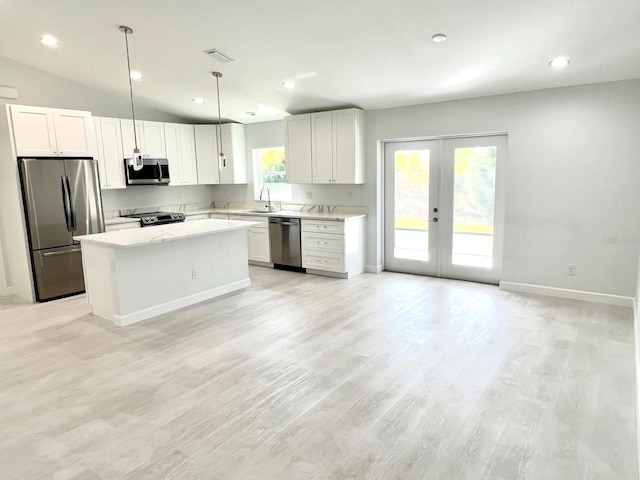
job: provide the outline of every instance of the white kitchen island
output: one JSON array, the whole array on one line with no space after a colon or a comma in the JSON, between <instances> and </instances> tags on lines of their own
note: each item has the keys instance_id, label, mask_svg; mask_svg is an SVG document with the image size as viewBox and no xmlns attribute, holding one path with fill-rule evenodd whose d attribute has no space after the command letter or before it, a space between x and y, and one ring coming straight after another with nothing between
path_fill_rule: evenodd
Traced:
<instances>
[{"instance_id":1,"label":"white kitchen island","mask_svg":"<svg viewBox=\"0 0 640 480\"><path fill-rule=\"evenodd\" d=\"M81 242L83 267L87 295L93 314L109 320L119 326L124 326L247 287L251 284L248 268L247 230L254 222L209 219L73 237Z\"/></svg>"}]
</instances>

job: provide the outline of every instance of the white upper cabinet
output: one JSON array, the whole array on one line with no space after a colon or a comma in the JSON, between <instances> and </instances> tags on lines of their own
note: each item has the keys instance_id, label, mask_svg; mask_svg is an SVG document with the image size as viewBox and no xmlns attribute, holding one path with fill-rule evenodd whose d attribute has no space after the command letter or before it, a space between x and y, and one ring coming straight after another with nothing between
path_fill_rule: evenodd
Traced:
<instances>
[{"instance_id":1,"label":"white upper cabinet","mask_svg":"<svg viewBox=\"0 0 640 480\"><path fill-rule=\"evenodd\" d=\"M215 125L194 125L197 172L198 184L216 184L220 183L218 164L218 154Z\"/></svg>"},{"instance_id":2,"label":"white upper cabinet","mask_svg":"<svg viewBox=\"0 0 640 480\"><path fill-rule=\"evenodd\" d=\"M121 132L123 153L125 158L129 159L133 158L133 152L135 147L136 141L141 154L144 155L146 154L145 150L143 130L143 121L136 121L135 138L134 136L133 121L129 119L120 119Z\"/></svg>"},{"instance_id":3,"label":"white upper cabinet","mask_svg":"<svg viewBox=\"0 0 640 480\"><path fill-rule=\"evenodd\" d=\"M121 132L120 119L112 118L93 117L96 142L96 153L95 157L98 161L100 178L101 188L106 189L117 189L126 188L126 183L124 171L124 157Z\"/></svg>"},{"instance_id":4,"label":"white upper cabinet","mask_svg":"<svg viewBox=\"0 0 640 480\"><path fill-rule=\"evenodd\" d=\"M311 141L312 149L313 183L357 184L364 183L364 111L353 108L343 110L315 113L311 114L312 137Z\"/></svg>"},{"instance_id":5,"label":"white upper cabinet","mask_svg":"<svg viewBox=\"0 0 640 480\"><path fill-rule=\"evenodd\" d=\"M247 184L247 167L245 145L245 127L241 124L230 123L221 125L222 137L222 148L226 158L226 166L220 169L220 184Z\"/></svg>"},{"instance_id":6,"label":"white upper cabinet","mask_svg":"<svg viewBox=\"0 0 640 480\"><path fill-rule=\"evenodd\" d=\"M169 123L164 123L164 134L166 145L166 155L169 162L170 182L169 186L180 185L193 185L198 183L195 146L194 129L192 125Z\"/></svg>"},{"instance_id":7,"label":"white upper cabinet","mask_svg":"<svg viewBox=\"0 0 640 480\"><path fill-rule=\"evenodd\" d=\"M332 121L333 116L333 112L320 112L311 115L312 149L312 157L313 183L318 183L322 184L333 183L333 175L334 153Z\"/></svg>"},{"instance_id":8,"label":"white upper cabinet","mask_svg":"<svg viewBox=\"0 0 640 480\"><path fill-rule=\"evenodd\" d=\"M198 179L198 184L242 184L247 183L247 169L244 124L223 124L222 129L222 145L226 160L226 166L220 166L218 158L219 149L218 142L218 125L194 125Z\"/></svg>"},{"instance_id":9,"label":"white upper cabinet","mask_svg":"<svg viewBox=\"0 0 640 480\"><path fill-rule=\"evenodd\" d=\"M165 141L164 124L161 122L147 121L143 121L144 148L145 148L144 154L151 158L166 158L166 148Z\"/></svg>"},{"instance_id":10,"label":"white upper cabinet","mask_svg":"<svg viewBox=\"0 0 640 480\"><path fill-rule=\"evenodd\" d=\"M90 112L15 105L11 105L11 118L17 156L51 156L84 157L93 155L94 135Z\"/></svg>"},{"instance_id":11,"label":"white upper cabinet","mask_svg":"<svg viewBox=\"0 0 640 480\"><path fill-rule=\"evenodd\" d=\"M284 118L285 155L286 177L288 183L292 183L307 184L312 183L312 165L311 158L312 154L311 137L311 114L304 114L300 115L295 115Z\"/></svg>"},{"instance_id":12,"label":"white upper cabinet","mask_svg":"<svg viewBox=\"0 0 640 480\"><path fill-rule=\"evenodd\" d=\"M161 122L147 121L136 121L136 131L138 146L142 155L151 158L166 158L166 151L164 133L164 124ZM132 158L135 142L133 127L133 121L128 119L121 119L121 129L123 141L123 148L126 158Z\"/></svg>"}]
</instances>

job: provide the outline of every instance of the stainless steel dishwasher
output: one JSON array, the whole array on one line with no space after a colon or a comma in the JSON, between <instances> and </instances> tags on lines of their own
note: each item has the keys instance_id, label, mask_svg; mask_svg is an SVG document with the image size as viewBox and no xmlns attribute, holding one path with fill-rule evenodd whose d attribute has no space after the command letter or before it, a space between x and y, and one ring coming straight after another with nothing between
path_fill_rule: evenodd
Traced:
<instances>
[{"instance_id":1,"label":"stainless steel dishwasher","mask_svg":"<svg viewBox=\"0 0 640 480\"><path fill-rule=\"evenodd\" d=\"M301 247L300 218L269 217L269 234L271 253L271 258L275 268L298 270L302 269Z\"/></svg>"}]
</instances>

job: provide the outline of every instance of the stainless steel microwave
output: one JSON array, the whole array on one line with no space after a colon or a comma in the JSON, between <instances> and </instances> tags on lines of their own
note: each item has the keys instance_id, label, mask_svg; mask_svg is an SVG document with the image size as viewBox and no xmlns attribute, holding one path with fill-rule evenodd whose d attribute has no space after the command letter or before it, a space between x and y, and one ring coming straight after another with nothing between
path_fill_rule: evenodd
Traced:
<instances>
[{"instance_id":1,"label":"stainless steel microwave","mask_svg":"<svg viewBox=\"0 0 640 480\"><path fill-rule=\"evenodd\" d=\"M126 185L167 185L170 181L168 160L164 158L142 158L142 167L135 168L133 159L125 159Z\"/></svg>"}]
</instances>

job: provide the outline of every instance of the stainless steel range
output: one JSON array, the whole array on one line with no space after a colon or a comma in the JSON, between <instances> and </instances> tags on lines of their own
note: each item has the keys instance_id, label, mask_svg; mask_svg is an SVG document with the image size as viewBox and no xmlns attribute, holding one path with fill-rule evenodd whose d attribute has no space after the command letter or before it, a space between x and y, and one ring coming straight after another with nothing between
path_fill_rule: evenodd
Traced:
<instances>
[{"instance_id":1,"label":"stainless steel range","mask_svg":"<svg viewBox=\"0 0 640 480\"><path fill-rule=\"evenodd\" d=\"M124 215L127 217L140 219L141 225L143 227L181 222L185 221L185 217L184 213L158 212L149 212L145 213L139 213Z\"/></svg>"}]
</instances>

